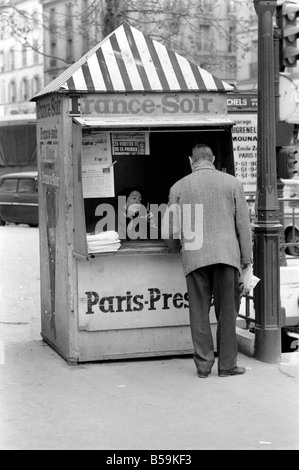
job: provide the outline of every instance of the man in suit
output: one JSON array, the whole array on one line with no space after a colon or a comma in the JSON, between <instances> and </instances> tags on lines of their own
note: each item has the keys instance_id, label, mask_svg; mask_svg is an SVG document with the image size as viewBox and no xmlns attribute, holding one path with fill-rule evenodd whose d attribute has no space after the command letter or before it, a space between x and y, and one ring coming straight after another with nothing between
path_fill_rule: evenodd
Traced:
<instances>
[{"instance_id":1,"label":"man in suit","mask_svg":"<svg viewBox=\"0 0 299 470\"><path fill-rule=\"evenodd\" d=\"M217 322L218 376L225 377L244 374L246 369L237 365L237 353L236 320L240 305L240 274L252 261L252 242L250 220L242 183L233 176L216 170L212 151L206 144L196 144L192 150L190 161L192 173L178 181L170 190L168 208L169 208L167 224L163 223L163 238L167 239L171 251L181 251L182 261L189 298L191 331L194 348L194 359L198 376L202 378L208 377L215 362L214 348L209 315L212 298L214 298L215 311Z\"/></svg>"}]
</instances>

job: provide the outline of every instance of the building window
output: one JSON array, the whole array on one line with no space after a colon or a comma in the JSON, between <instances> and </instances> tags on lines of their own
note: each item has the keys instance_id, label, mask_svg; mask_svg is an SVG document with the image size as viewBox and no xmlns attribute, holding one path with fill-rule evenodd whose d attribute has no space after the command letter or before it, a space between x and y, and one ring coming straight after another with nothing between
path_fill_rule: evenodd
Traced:
<instances>
[{"instance_id":1,"label":"building window","mask_svg":"<svg viewBox=\"0 0 299 470\"><path fill-rule=\"evenodd\" d=\"M67 46L66 44L67 49L66 54L68 63L73 61L73 42L72 38L69 38L67 41Z\"/></svg>"},{"instance_id":2,"label":"building window","mask_svg":"<svg viewBox=\"0 0 299 470\"><path fill-rule=\"evenodd\" d=\"M21 84L21 93L22 101L27 101L29 98L29 83L27 78L23 78Z\"/></svg>"},{"instance_id":3,"label":"building window","mask_svg":"<svg viewBox=\"0 0 299 470\"><path fill-rule=\"evenodd\" d=\"M15 70L15 53L14 49L11 48L9 52L9 69L11 70Z\"/></svg>"},{"instance_id":4,"label":"building window","mask_svg":"<svg viewBox=\"0 0 299 470\"><path fill-rule=\"evenodd\" d=\"M207 13L212 11L213 6L213 2L210 1L212 0L199 0L199 7L202 12Z\"/></svg>"},{"instance_id":5,"label":"building window","mask_svg":"<svg viewBox=\"0 0 299 470\"><path fill-rule=\"evenodd\" d=\"M83 50L83 54L84 54L89 51L90 47L90 40L89 36L88 31L84 31L83 36L83 40L82 44Z\"/></svg>"},{"instance_id":6,"label":"building window","mask_svg":"<svg viewBox=\"0 0 299 470\"><path fill-rule=\"evenodd\" d=\"M34 64L38 64L39 62L39 45L38 40L34 40L33 45L33 56Z\"/></svg>"},{"instance_id":7,"label":"building window","mask_svg":"<svg viewBox=\"0 0 299 470\"><path fill-rule=\"evenodd\" d=\"M0 25L0 40L1 40L5 39L6 31L5 32L5 27L4 25Z\"/></svg>"},{"instance_id":8,"label":"building window","mask_svg":"<svg viewBox=\"0 0 299 470\"><path fill-rule=\"evenodd\" d=\"M88 20L88 2L87 0L83 0L82 5L81 26L83 39L82 46L83 50L83 54L89 51L90 46L90 42Z\"/></svg>"},{"instance_id":9,"label":"building window","mask_svg":"<svg viewBox=\"0 0 299 470\"><path fill-rule=\"evenodd\" d=\"M2 50L0 53L0 71L1 73L5 71L4 60L4 54Z\"/></svg>"},{"instance_id":10,"label":"building window","mask_svg":"<svg viewBox=\"0 0 299 470\"><path fill-rule=\"evenodd\" d=\"M51 42L50 51L51 58L50 61L50 65L51 67L55 67L57 65L57 61L55 57L56 55L56 42Z\"/></svg>"},{"instance_id":11,"label":"building window","mask_svg":"<svg viewBox=\"0 0 299 470\"><path fill-rule=\"evenodd\" d=\"M27 66L27 49L26 45L23 45L22 52L22 66L25 67Z\"/></svg>"},{"instance_id":12,"label":"building window","mask_svg":"<svg viewBox=\"0 0 299 470\"><path fill-rule=\"evenodd\" d=\"M6 82L2 81L0 83L0 102L1 104L5 104L5 83Z\"/></svg>"},{"instance_id":13,"label":"building window","mask_svg":"<svg viewBox=\"0 0 299 470\"><path fill-rule=\"evenodd\" d=\"M15 103L17 99L16 94L16 84L14 80L12 80L9 84L9 100L11 103Z\"/></svg>"},{"instance_id":14,"label":"building window","mask_svg":"<svg viewBox=\"0 0 299 470\"><path fill-rule=\"evenodd\" d=\"M57 26L56 19L56 13L55 8L51 8L50 11L49 24L49 28L51 33L54 34L56 33Z\"/></svg>"},{"instance_id":15,"label":"building window","mask_svg":"<svg viewBox=\"0 0 299 470\"><path fill-rule=\"evenodd\" d=\"M212 48L211 31L211 27L208 25L200 25L199 28L198 46L200 51L203 52L211 52Z\"/></svg>"},{"instance_id":16,"label":"building window","mask_svg":"<svg viewBox=\"0 0 299 470\"><path fill-rule=\"evenodd\" d=\"M82 3L82 17L85 13L85 15L87 14L88 6L88 0L83 0Z\"/></svg>"},{"instance_id":17,"label":"building window","mask_svg":"<svg viewBox=\"0 0 299 470\"><path fill-rule=\"evenodd\" d=\"M256 79L257 78L258 60L258 42L257 40L253 40L251 44L251 60L249 65L250 69L249 71L251 80L252 79Z\"/></svg>"},{"instance_id":18,"label":"building window","mask_svg":"<svg viewBox=\"0 0 299 470\"><path fill-rule=\"evenodd\" d=\"M230 26L229 29L229 37L228 52L231 53L236 52L235 37L236 39L236 30L235 26Z\"/></svg>"},{"instance_id":19,"label":"building window","mask_svg":"<svg viewBox=\"0 0 299 470\"><path fill-rule=\"evenodd\" d=\"M258 52L258 41L256 40L252 40L251 43L251 54L252 62L257 62Z\"/></svg>"},{"instance_id":20,"label":"building window","mask_svg":"<svg viewBox=\"0 0 299 470\"><path fill-rule=\"evenodd\" d=\"M228 0L227 3L227 13L231 15L236 13L236 9L235 0Z\"/></svg>"},{"instance_id":21,"label":"building window","mask_svg":"<svg viewBox=\"0 0 299 470\"><path fill-rule=\"evenodd\" d=\"M34 29L38 29L39 27L39 12L36 10L35 10L32 15L33 27Z\"/></svg>"},{"instance_id":22,"label":"building window","mask_svg":"<svg viewBox=\"0 0 299 470\"><path fill-rule=\"evenodd\" d=\"M258 75L258 66L257 62L253 62L249 64L250 70L249 68L250 79L257 79Z\"/></svg>"},{"instance_id":23,"label":"building window","mask_svg":"<svg viewBox=\"0 0 299 470\"><path fill-rule=\"evenodd\" d=\"M66 17L65 22L66 30L68 31L72 30L73 26L73 8L72 4L68 3L66 6Z\"/></svg>"},{"instance_id":24,"label":"building window","mask_svg":"<svg viewBox=\"0 0 299 470\"><path fill-rule=\"evenodd\" d=\"M37 74L35 77L34 75L33 82L33 95L37 94L41 89L41 81L39 76Z\"/></svg>"}]
</instances>

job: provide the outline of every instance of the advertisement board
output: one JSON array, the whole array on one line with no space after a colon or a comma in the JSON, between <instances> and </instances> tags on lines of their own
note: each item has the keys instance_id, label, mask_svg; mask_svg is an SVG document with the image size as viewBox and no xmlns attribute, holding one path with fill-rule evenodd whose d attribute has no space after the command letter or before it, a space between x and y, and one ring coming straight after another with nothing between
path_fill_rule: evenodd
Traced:
<instances>
[{"instance_id":1,"label":"advertisement board","mask_svg":"<svg viewBox=\"0 0 299 470\"><path fill-rule=\"evenodd\" d=\"M235 176L243 182L245 193L255 194L256 190L257 174L257 103L258 101L257 94L243 94L233 94L228 97L227 101L228 109L228 113L232 115L232 119L235 123L232 132L234 153L235 165Z\"/></svg>"},{"instance_id":2,"label":"advertisement board","mask_svg":"<svg viewBox=\"0 0 299 470\"><path fill-rule=\"evenodd\" d=\"M152 258L145 256L140 260L141 256L123 257L109 257L109 263L105 263L105 258L97 257L87 264L83 262L78 265L79 322L79 329L87 331L103 331L107 330L158 327L189 324L189 304L186 283L181 267L181 261L179 257L156 257ZM111 282L111 276L117 274L118 282Z\"/></svg>"}]
</instances>

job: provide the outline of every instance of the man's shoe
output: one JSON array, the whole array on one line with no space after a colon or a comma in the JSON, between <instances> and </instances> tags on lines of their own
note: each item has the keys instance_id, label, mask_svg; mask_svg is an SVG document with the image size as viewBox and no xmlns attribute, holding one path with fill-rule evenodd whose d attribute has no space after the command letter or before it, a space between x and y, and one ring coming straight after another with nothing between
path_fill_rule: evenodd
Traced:
<instances>
[{"instance_id":1,"label":"man's shoe","mask_svg":"<svg viewBox=\"0 0 299 470\"><path fill-rule=\"evenodd\" d=\"M218 372L219 377L227 377L232 376L241 375L245 374L246 370L244 367L241 367L237 366L233 368L228 370L219 370L219 374Z\"/></svg>"},{"instance_id":2,"label":"man's shoe","mask_svg":"<svg viewBox=\"0 0 299 470\"><path fill-rule=\"evenodd\" d=\"M197 371L197 374L199 378L208 378L208 377L210 374L210 372L207 372Z\"/></svg>"}]
</instances>

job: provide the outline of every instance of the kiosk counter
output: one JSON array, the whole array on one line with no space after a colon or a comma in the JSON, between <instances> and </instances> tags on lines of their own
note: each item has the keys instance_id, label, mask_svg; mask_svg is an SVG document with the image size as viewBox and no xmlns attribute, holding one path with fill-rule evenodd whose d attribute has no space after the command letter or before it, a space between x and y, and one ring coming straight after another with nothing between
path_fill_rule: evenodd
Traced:
<instances>
[{"instance_id":1,"label":"kiosk counter","mask_svg":"<svg viewBox=\"0 0 299 470\"><path fill-rule=\"evenodd\" d=\"M188 296L179 253L171 255L166 244L161 238L159 228L168 199L169 188L178 180L190 172L189 157L193 145L199 142L206 143L213 149L217 169L234 174L234 164L232 140L232 123L227 114L227 93L232 87L128 25L123 24L97 46L34 97L37 113L37 136L38 146L42 337L69 362L79 362L153 356L189 354L193 352L190 329ZM119 196L126 187L141 187L143 205L150 206L157 229L154 236L139 240L128 240L121 237L117 226L99 229L99 223L111 210L118 218L122 216ZM212 311L211 322L216 322Z\"/></svg>"}]
</instances>

